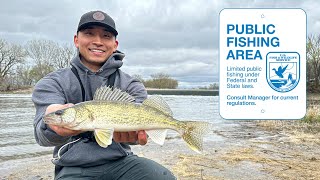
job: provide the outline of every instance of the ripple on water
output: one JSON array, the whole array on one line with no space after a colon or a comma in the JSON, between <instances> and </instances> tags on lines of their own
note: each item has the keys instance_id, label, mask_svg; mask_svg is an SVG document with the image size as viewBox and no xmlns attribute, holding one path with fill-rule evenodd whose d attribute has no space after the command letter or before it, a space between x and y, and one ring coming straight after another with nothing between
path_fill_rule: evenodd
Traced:
<instances>
[{"instance_id":1,"label":"ripple on water","mask_svg":"<svg viewBox=\"0 0 320 180\"><path fill-rule=\"evenodd\" d=\"M41 155L52 153L53 148L51 147L42 147L37 145L36 149L35 146L35 144L25 144L23 145L16 145L12 146L0 147L0 161L4 161L12 159L18 159L24 157L35 157Z\"/></svg>"},{"instance_id":2,"label":"ripple on water","mask_svg":"<svg viewBox=\"0 0 320 180\"><path fill-rule=\"evenodd\" d=\"M15 94L0 94L0 121L2 128L0 132L0 165L1 167L1 162L13 159L20 159L39 156L52 153L52 147L40 147L35 141L33 131L33 120L35 113L35 109L32 101L31 100L31 94L27 95ZM208 96L184 96L166 95L162 96L172 109L175 118L182 120L196 120L205 121L214 123L218 128L223 120L220 117L218 111L218 97ZM177 132L173 131L169 131L168 140L171 138L181 138ZM219 138L215 136L210 136L204 140L216 140Z\"/></svg>"}]
</instances>

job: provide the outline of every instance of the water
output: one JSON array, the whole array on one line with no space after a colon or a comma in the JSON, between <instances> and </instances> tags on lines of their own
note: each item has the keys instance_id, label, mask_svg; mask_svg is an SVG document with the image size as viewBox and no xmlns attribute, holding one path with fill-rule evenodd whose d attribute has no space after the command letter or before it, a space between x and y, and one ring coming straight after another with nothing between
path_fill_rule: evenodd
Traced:
<instances>
[{"instance_id":1,"label":"water","mask_svg":"<svg viewBox=\"0 0 320 180\"><path fill-rule=\"evenodd\" d=\"M0 137L0 163L8 160L32 157L50 153L52 152L52 148L45 147L41 147L36 144L33 133L33 118L35 113L35 109L31 100L31 95L15 95L7 94L5 95L0 95L0 122L1 126Z\"/></svg>"},{"instance_id":2,"label":"water","mask_svg":"<svg viewBox=\"0 0 320 180\"><path fill-rule=\"evenodd\" d=\"M287 144L281 145L282 140L278 141L279 134L256 129L255 123L249 123L223 120L220 116L218 110L219 96L189 96L161 95L171 108L176 119L183 120L197 120L210 122L213 126L211 134L205 137L204 148L206 153L209 153L205 157L211 158L210 162L214 166L202 166L201 163L195 167L198 156L195 156L193 167L190 171L195 172L205 167L204 174L206 175L211 174L217 177L224 177L228 179L275 179L271 174L259 168L272 167L272 172L279 172L283 166L271 166L265 161L263 157L270 158L270 162L283 162L279 159L285 154L301 154L291 161L294 163L311 158L303 156L306 150L301 151L300 144L297 149L292 146L289 149ZM33 121L35 109L31 100L31 95L4 95L0 94L0 123L1 127L0 134L0 179L6 179L9 175L14 174L13 179L42 179L42 177L50 177L47 179L52 179L53 171L53 166L46 165L49 160L50 154L52 154L53 147L42 147L36 144L33 133ZM168 136L175 139L168 139L166 143L172 149L157 149L159 145L150 143L146 146L133 146L141 154L164 163L169 167L173 166L178 167L180 163L182 169L189 165L184 165L183 161L190 159L193 155L185 159L180 159L180 153L192 154L191 150L187 148L184 142L180 139L176 138L179 134L170 130ZM226 153L230 155L230 160L235 157L240 157L240 163L236 164L227 164L225 158ZM245 152L245 157L249 157L248 159L241 160L242 156L238 150L248 149L247 148L254 150L252 154ZM319 148L315 145L313 149L308 146L307 152L317 153ZM263 161L255 162L255 158L249 159L257 156L262 156ZM175 153L175 147L181 147L177 153ZM301 169L310 171L306 166ZM282 161L288 163L287 157ZM179 163L174 164L178 157ZM47 168L42 171L42 167ZM285 176L288 177L297 177L295 176ZM31 168L25 168L31 165Z\"/></svg>"},{"instance_id":3,"label":"water","mask_svg":"<svg viewBox=\"0 0 320 180\"><path fill-rule=\"evenodd\" d=\"M25 95L21 94L0 94L0 123L1 127L0 136L0 169L2 164L9 160L30 158L52 153L52 147L40 147L35 141L33 131L33 120L35 113L35 109L30 94ZM219 127L223 124L218 112L218 96L186 96L164 95L162 96L171 108L176 119L183 120L198 120L210 122ZM175 131L169 131L168 136L174 137L178 135ZM211 136L211 138L216 138L218 137Z\"/></svg>"}]
</instances>

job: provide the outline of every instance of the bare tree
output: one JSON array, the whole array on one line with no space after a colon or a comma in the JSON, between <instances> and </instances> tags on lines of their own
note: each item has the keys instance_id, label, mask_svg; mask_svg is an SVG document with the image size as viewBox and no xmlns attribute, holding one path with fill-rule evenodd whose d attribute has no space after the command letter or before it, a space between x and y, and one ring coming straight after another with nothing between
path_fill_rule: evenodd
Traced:
<instances>
[{"instance_id":1,"label":"bare tree","mask_svg":"<svg viewBox=\"0 0 320 180\"><path fill-rule=\"evenodd\" d=\"M24 49L19 45L9 44L4 40L0 40L0 81L4 79L8 74L13 72L15 65L16 65L25 61L26 53Z\"/></svg>"},{"instance_id":2,"label":"bare tree","mask_svg":"<svg viewBox=\"0 0 320 180\"><path fill-rule=\"evenodd\" d=\"M315 84L315 86L317 86L319 85L320 73L320 35L312 35L308 37L307 48L307 67L308 67L307 71L307 75L308 81L313 80Z\"/></svg>"},{"instance_id":3,"label":"bare tree","mask_svg":"<svg viewBox=\"0 0 320 180\"><path fill-rule=\"evenodd\" d=\"M54 56L54 52L56 51L56 43L49 40L40 39L36 40L32 40L28 42L27 41L26 49L30 58L32 58L34 61L37 73L40 78L44 77L45 75L54 70L52 64L52 60Z\"/></svg>"},{"instance_id":4,"label":"bare tree","mask_svg":"<svg viewBox=\"0 0 320 180\"><path fill-rule=\"evenodd\" d=\"M69 44L65 44L61 46L57 46L56 49L55 54L55 58L51 59L54 61L52 61L54 69L58 69L68 67L70 65L70 61L72 58L76 53L76 49L73 45Z\"/></svg>"},{"instance_id":5,"label":"bare tree","mask_svg":"<svg viewBox=\"0 0 320 180\"><path fill-rule=\"evenodd\" d=\"M142 75L138 74L135 74L131 76L137 79L141 82L144 82L144 78L143 80Z\"/></svg>"},{"instance_id":6,"label":"bare tree","mask_svg":"<svg viewBox=\"0 0 320 180\"><path fill-rule=\"evenodd\" d=\"M157 74L153 74L150 76L154 79L169 79L170 77L170 75L163 73L155 73Z\"/></svg>"},{"instance_id":7,"label":"bare tree","mask_svg":"<svg viewBox=\"0 0 320 180\"><path fill-rule=\"evenodd\" d=\"M69 66L69 62L72 57L75 54L76 50L70 45L66 44L62 46L55 42L50 40L40 39L38 40L32 40L27 43L26 48L29 56L34 60L35 64L35 65L31 71L32 75L35 79L36 81L40 79L49 73L57 69L64 68L68 66Z\"/></svg>"},{"instance_id":8,"label":"bare tree","mask_svg":"<svg viewBox=\"0 0 320 180\"><path fill-rule=\"evenodd\" d=\"M34 78L33 79L31 72L30 74L31 70L31 69L30 65L21 65L17 67L16 72L16 77L17 81L16 79L18 85L23 86L31 86L35 83Z\"/></svg>"}]
</instances>

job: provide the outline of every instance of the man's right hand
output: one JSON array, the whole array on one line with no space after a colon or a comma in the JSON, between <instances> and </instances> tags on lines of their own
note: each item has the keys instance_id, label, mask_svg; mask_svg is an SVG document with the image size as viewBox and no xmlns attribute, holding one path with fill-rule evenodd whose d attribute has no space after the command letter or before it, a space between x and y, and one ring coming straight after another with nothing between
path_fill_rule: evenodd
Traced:
<instances>
[{"instance_id":1,"label":"man's right hand","mask_svg":"<svg viewBox=\"0 0 320 180\"><path fill-rule=\"evenodd\" d=\"M48 124L49 127L55 132L59 135L62 136L75 136L83 132L84 131L76 130L71 130L60 126ZM54 112L58 110L63 109L74 106L74 104L52 104L48 106L46 110L45 115L50 114L48 113Z\"/></svg>"}]
</instances>

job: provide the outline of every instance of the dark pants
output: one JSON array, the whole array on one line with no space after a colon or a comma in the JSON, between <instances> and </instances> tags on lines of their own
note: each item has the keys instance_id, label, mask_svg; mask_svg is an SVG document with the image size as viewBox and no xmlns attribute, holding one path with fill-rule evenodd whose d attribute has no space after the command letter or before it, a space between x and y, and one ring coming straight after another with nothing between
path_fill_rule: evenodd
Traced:
<instances>
[{"instance_id":1,"label":"dark pants","mask_svg":"<svg viewBox=\"0 0 320 180\"><path fill-rule=\"evenodd\" d=\"M118 180L142 180L140 179L147 180L171 180L176 179L172 173L167 169L161 165L149 159L144 158L134 155L130 155L116 161L112 161L100 166L88 167L85 168L81 167L63 167L56 175L55 179L85 179Z\"/></svg>"}]
</instances>

